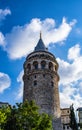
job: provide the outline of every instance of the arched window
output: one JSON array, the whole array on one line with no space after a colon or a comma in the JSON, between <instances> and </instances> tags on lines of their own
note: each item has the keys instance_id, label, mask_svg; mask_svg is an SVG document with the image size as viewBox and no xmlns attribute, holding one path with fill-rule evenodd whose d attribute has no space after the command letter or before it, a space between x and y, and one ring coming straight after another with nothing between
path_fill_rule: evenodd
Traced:
<instances>
[{"instance_id":1,"label":"arched window","mask_svg":"<svg viewBox=\"0 0 82 130\"><path fill-rule=\"evenodd\" d=\"M33 77L36 78L36 75Z\"/></svg>"},{"instance_id":2,"label":"arched window","mask_svg":"<svg viewBox=\"0 0 82 130\"><path fill-rule=\"evenodd\" d=\"M33 62L34 69L38 69L38 62L36 61Z\"/></svg>"},{"instance_id":3,"label":"arched window","mask_svg":"<svg viewBox=\"0 0 82 130\"><path fill-rule=\"evenodd\" d=\"M65 130L65 125L63 125L63 129Z\"/></svg>"},{"instance_id":4,"label":"arched window","mask_svg":"<svg viewBox=\"0 0 82 130\"><path fill-rule=\"evenodd\" d=\"M53 70L53 66L52 62L49 62L49 69L52 70Z\"/></svg>"},{"instance_id":5,"label":"arched window","mask_svg":"<svg viewBox=\"0 0 82 130\"><path fill-rule=\"evenodd\" d=\"M67 126L67 129L69 129L69 126Z\"/></svg>"},{"instance_id":6,"label":"arched window","mask_svg":"<svg viewBox=\"0 0 82 130\"><path fill-rule=\"evenodd\" d=\"M28 71L31 70L31 64L29 63L28 62L27 67Z\"/></svg>"},{"instance_id":7,"label":"arched window","mask_svg":"<svg viewBox=\"0 0 82 130\"><path fill-rule=\"evenodd\" d=\"M35 79L34 84L35 87L37 85L37 81Z\"/></svg>"},{"instance_id":8,"label":"arched window","mask_svg":"<svg viewBox=\"0 0 82 130\"><path fill-rule=\"evenodd\" d=\"M43 74L44 79L45 78L45 74Z\"/></svg>"},{"instance_id":9,"label":"arched window","mask_svg":"<svg viewBox=\"0 0 82 130\"><path fill-rule=\"evenodd\" d=\"M46 65L46 61L41 61L41 68L44 69Z\"/></svg>"}]
</instances>

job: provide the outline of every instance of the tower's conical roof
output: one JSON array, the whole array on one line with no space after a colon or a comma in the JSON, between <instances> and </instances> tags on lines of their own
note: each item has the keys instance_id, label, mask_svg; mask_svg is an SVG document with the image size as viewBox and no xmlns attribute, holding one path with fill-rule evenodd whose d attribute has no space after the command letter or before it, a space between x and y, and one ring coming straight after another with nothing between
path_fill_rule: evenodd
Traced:
<instances>
[{"instance_id":1,"label":"tower's conical roof","mask_svg":"<svg viewBox=\"0 0 82 130\"><path fill-rule=\"evenodd\" d=\"M41 31L40 34L40 38L36 46L34 51L47 51L48 50L45 46L41 36Z\"/></svg>"}]
</instances>

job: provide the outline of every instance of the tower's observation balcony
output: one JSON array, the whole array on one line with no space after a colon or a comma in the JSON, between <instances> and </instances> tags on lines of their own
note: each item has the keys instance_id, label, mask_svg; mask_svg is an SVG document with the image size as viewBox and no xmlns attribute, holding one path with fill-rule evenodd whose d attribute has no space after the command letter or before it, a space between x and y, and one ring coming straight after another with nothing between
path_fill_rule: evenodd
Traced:
<instances>
[{"instance_id":1,"label":"tower's observation balcony","mask_svg":"<svg viewBox=\"0 0 82 130\"><path fill-rule=\"evenodd\" d=\"M33 71L34 72L35 71L36 72L42 70L47 72L48 69L48 72L55 72L57 75L58 65L58 64L56 60L55 56L48 52L44 51L36 51L28 55L24 64L24 69L26 74L28 74L32 72Z\"/></svg>"}]
</instances>

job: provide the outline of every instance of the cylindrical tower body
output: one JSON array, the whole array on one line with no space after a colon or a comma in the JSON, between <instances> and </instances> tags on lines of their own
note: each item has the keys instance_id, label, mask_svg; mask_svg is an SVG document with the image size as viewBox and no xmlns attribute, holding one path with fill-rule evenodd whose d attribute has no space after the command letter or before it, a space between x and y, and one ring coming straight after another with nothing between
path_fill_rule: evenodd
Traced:
<instances>
[{"instance_id":1,"label":"cylindrical tower body","mask_svg":"<svg viewBox=\"0 0 82 130\"><path fill-rule=\"evenodd\" d=\"M58 64L54 56L50 53L45 51L41 51L37 52L36 51L28 55L24 64L24 78L23 76L24 84L24 100L28 99L29 100L35 100L38 106L39 105L41 108L41 112L48 112L46 113L54 115L58 117L60 116L60 107L59 96L58 85L59 77L57 72L58 68Z\"/></svg>"}]
</instances>

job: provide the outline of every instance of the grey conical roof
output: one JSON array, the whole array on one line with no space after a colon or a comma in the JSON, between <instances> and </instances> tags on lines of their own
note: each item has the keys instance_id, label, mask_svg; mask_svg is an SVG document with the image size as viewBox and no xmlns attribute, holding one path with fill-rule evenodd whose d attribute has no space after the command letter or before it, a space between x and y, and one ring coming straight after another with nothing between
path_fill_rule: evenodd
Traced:
<instances>
[{"instance_id":1,"label":"grey conical roof","mask_svg":"<svg viewBox=\"0 0 82 130\"><path fill-rule=\"evenodd\" d=\"M40 38L36 46L34 51L47 51L48 50L45 46L43 41L41 37L41 32L40 34Z\"/></svg>"}]
</instances>

